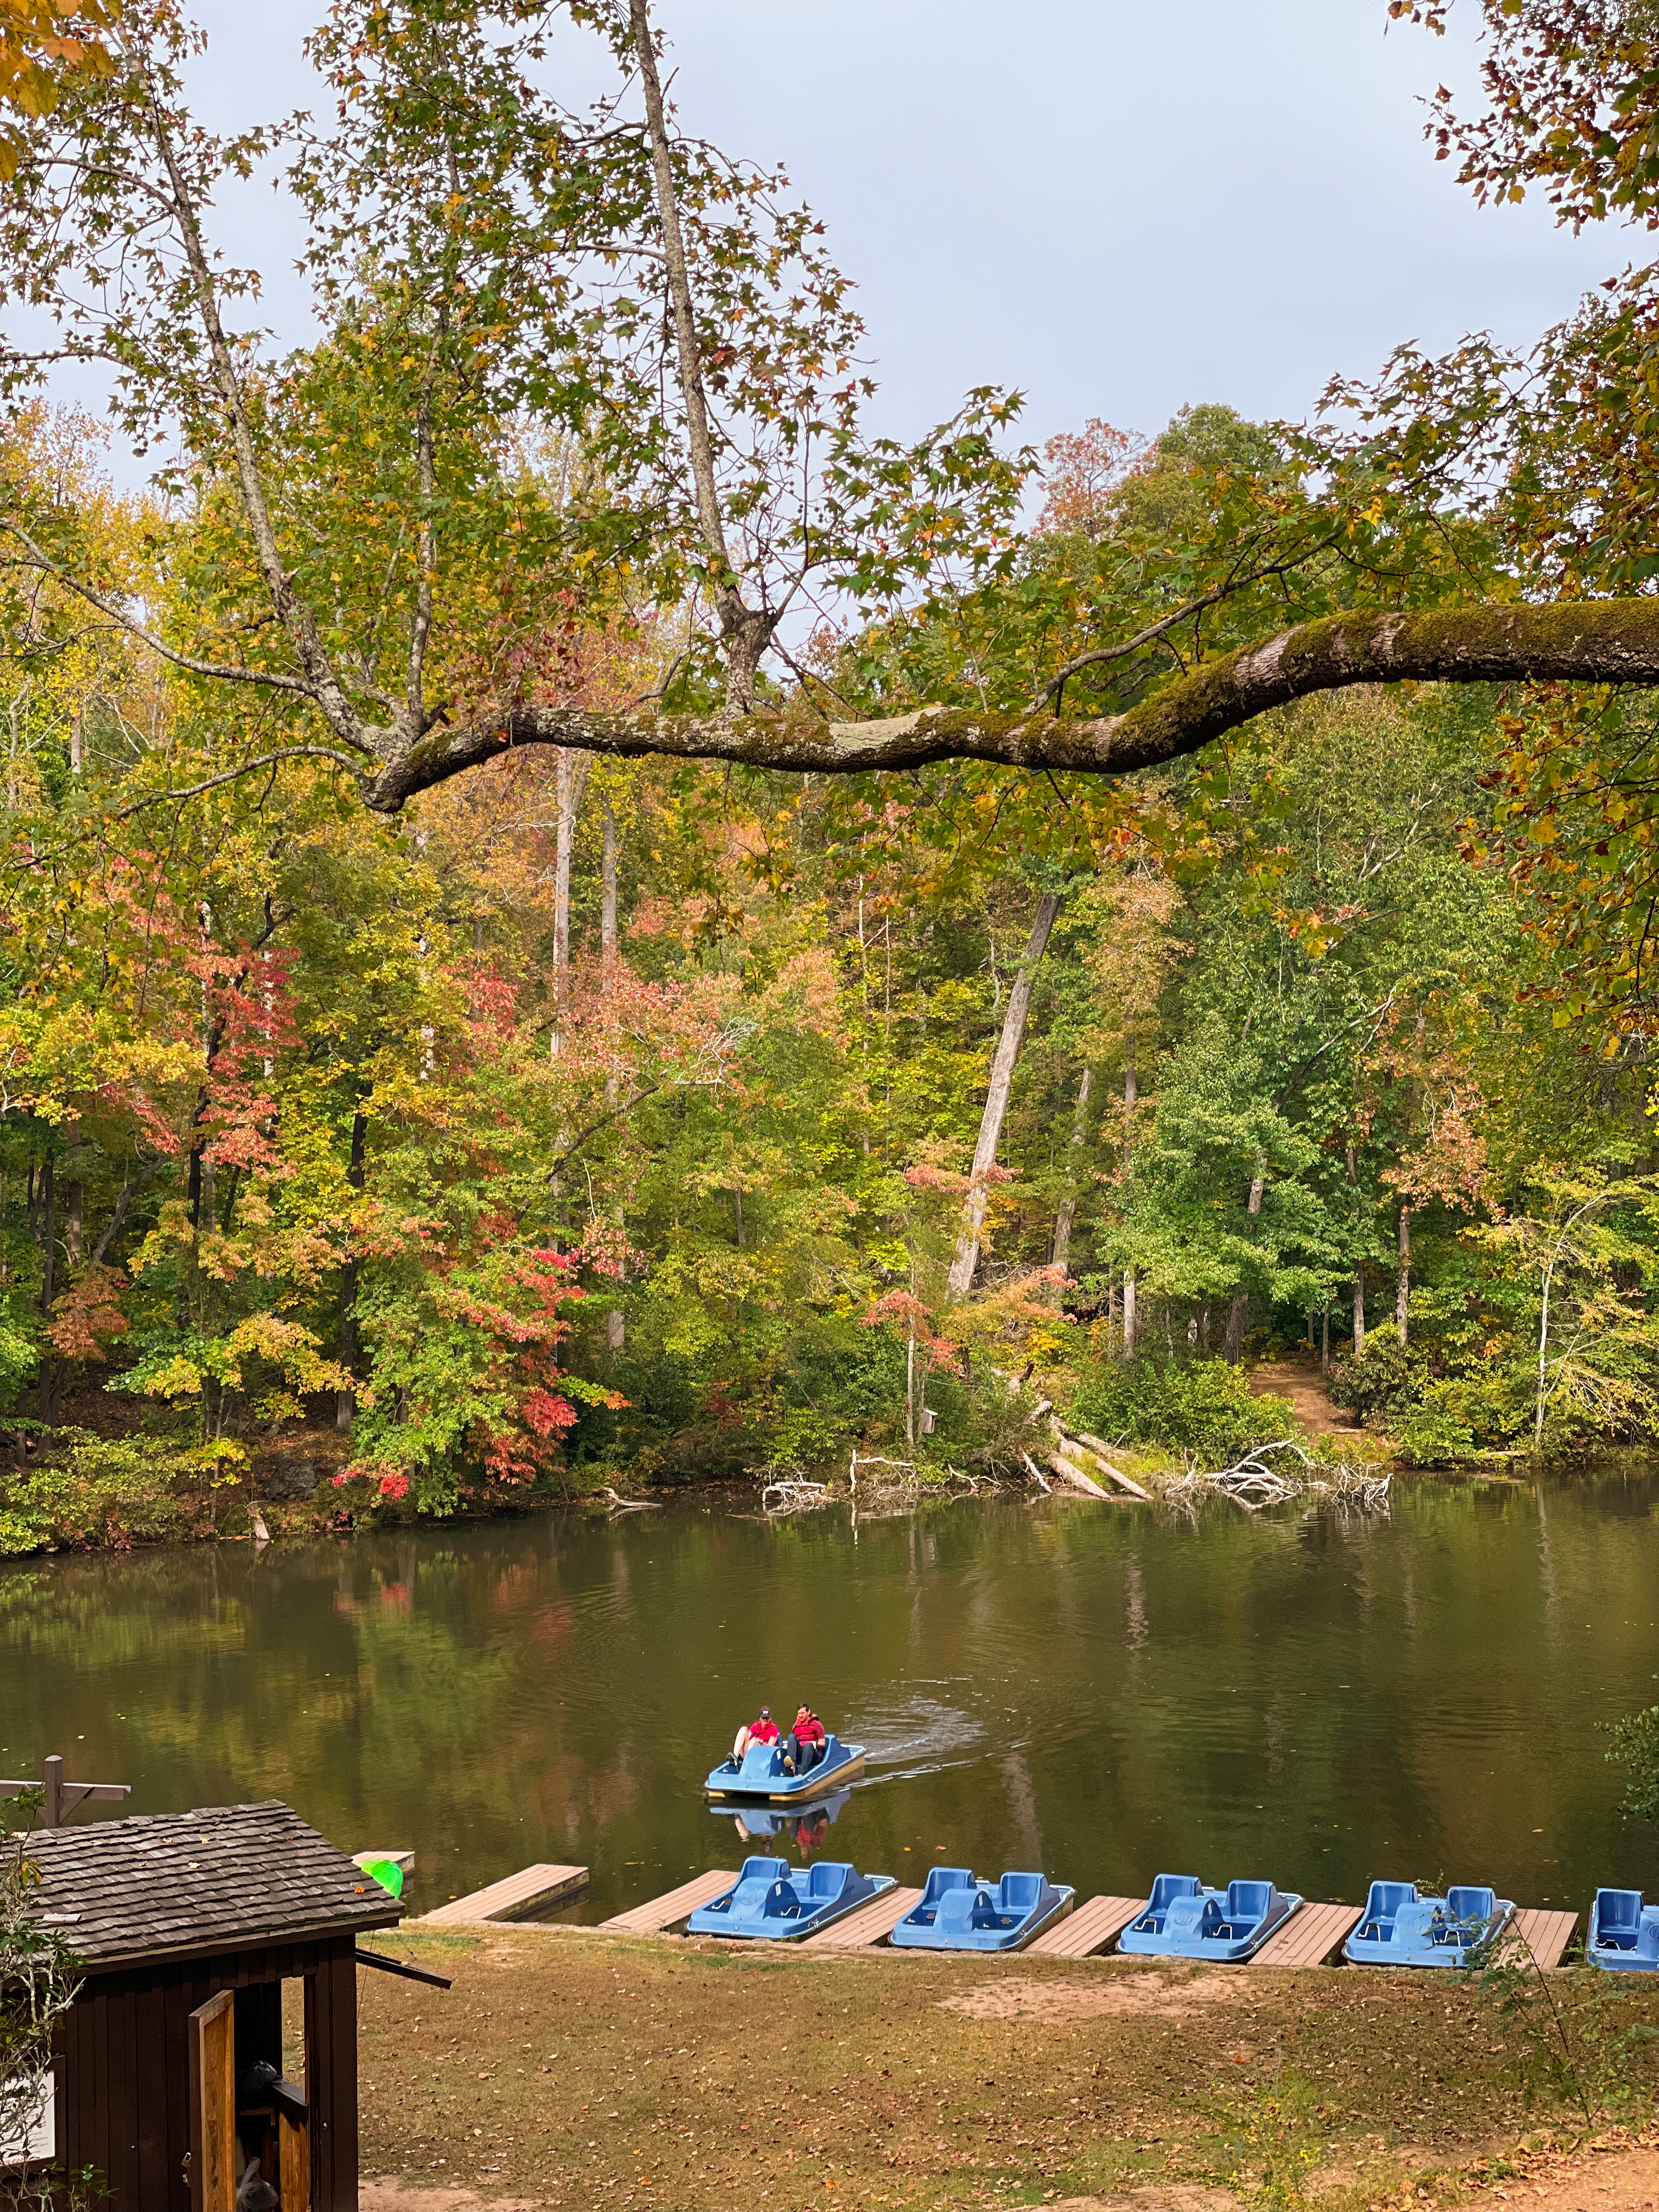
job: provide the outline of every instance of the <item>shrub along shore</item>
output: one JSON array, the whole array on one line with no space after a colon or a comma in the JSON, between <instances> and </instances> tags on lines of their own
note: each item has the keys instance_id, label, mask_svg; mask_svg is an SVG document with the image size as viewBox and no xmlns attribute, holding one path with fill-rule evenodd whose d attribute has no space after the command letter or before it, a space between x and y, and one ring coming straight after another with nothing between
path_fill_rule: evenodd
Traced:
<instances>
[{"instance_id":1,"label":"shrub along shore","mask_svg":"<svg viewBox=\"0 0 1659 2212\"><path fill-rule=\"evenodd\" d=\"M0 1474L0 1557L49 1549L116 1549L150 1543L244 1540L262 1528L272 1540L448 1516L481 1517L591 1500L611 1508L619 1494L664 1498L706 1483L749 1489L777 1478L823 1486L831 1499L850 1495L849 1468L855 1454L876 1456L860 1486L920 1500L996 1487L1032 1495L1072 1484L1073 1469L1121 1492L1132 1486L1156 1496L1196 1469L1224 1468L1253 1450L1291 1440L1315 1468L1373 1472L1396 1462L1393 1441L1370 1430L1316 1431L1289 1402L1219 1358L1176 1365L1103 1364L1081 1376L1018 1379L983 1367L971 1381L936 1374L927 1386L933 1433L911 1442L878 1424L872 1440L842 1441L846 1456L805 1468L799 1462L743 1464L728 1446L712 1460L689 1435L683 1473L659 1451L637 1459L576 1455L527 1485L478 1479L442 1505L364 1476L355 1466L351 1436L335 1424L331 1401L264 1434L198 1443L185 1421L104 1393L83 1392L56 1428L17 1424ZM1115 1486L1097 1448L1103 1444L1125 1486ZM1329 1411L1314 1370L1303 1385Z\"/></svg>"}]
</instances>

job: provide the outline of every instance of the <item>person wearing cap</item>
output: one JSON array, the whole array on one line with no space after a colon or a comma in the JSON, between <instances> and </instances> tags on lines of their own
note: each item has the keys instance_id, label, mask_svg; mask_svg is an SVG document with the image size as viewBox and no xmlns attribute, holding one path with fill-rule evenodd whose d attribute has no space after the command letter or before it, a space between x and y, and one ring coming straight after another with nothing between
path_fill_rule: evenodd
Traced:
<instances>
[{"instance_id":1,"label":"person wearing cap","mask_svg":"<svg viewBox=\"0 0 1659 2212\"><path fill-rule=\"evenodd\" d=\"M779 1740L779 1730L772 1717L769 1707L763 1706L759 1717L756 1722L740 1728L734 1741L732 1754L733 1763L740 1765L748 1747L752 1744L775 1745Z\"/></svg>"}]
</instances>

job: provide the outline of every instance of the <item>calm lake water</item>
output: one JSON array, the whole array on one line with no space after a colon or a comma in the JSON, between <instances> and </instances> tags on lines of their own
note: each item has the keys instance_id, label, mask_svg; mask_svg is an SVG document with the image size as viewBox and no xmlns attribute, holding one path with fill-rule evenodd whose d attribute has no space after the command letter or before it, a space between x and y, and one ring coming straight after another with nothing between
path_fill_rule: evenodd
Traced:
<instances>
[{"instance_id":1,"label":"calm lake water","mask_svg":"<svg viewBox=\"0 0 1659 2212\"><path fill-rule=\"evenodd\" d=\"M964 1502L854 1527L839 1512L775 1525L703 1499L607 1523L572 1514L282 1547L42 1559L0 1569L0 1773L27 1773L58 1749L72 1778L131 1782L135 1813L280 1796L346 1849L412 1847L416 1911L542 1859L591 1865L592 1892L568 1917L597 1919L742 1853L744 1840L700 1798L698 1783L762 1700L787 1714L805 1697L842 1735L870 1746L870 1773L819 1832L753 1847L843 1858L907 1879L933 1862L1040 1869L1087 1890L1141 1893L1159 1870L1268 1877L1311 1895L1358 1900L1372 1874L1489 1881L1522 1902L1584 1904L1598 1882L1659 1888L1659 1837L1622 1817L1595 1722L1659 1699L1659 1477L1647 1467L1532 1487L1399 1484L1387 1519L1207 1509L1195 1524L1157 1511L1073 1503Z\"/></svg>"}]
</instances>

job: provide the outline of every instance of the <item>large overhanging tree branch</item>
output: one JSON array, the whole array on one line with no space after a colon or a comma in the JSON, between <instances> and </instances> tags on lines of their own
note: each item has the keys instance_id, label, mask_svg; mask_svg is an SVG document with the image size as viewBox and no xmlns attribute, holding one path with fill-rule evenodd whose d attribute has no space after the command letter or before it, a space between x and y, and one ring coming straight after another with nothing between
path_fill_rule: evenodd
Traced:
<instances>
[{"instance_id":1,"label":"large overhanging tree branch","mask_svg":"<svg viewBox=\"0 0 1659 2212\"><path fill-rule=\"evenodd\" d=\"M933 707L885 720L837 723L798 710L738 715L605 714L573 708L522 708L491 727L434 733L363 789L372 805L388 810L514 745L549 743L622 757L653 754L746 763L781 770L836 775L912 769L941 760L970 758L1021 769L1122 775L1190 756L1267 711L1316 693L1401 681L1492 684L1553 681L1607 685L1659 684L1659 599L1628 599L1554 606L1477 606L1410 614L1353 611L1302 623L1206 665L1123 713L1092 720L1061 718L1048 711L1001 714Z\"/></svg>"},{"instance_id":2,"label":"large overhanging tree branch","mask_svg":"<svg viewBox=\"0 0 1659 2212\"><path fill-rule=\"evenodd\" d=\"M1401 462L1308 451L1235 532L1056 639L1043 664L985 696L1036 700L1024 708L941 702L866 720L767 701L757 678L781 609L814 578L876 611L991 600L1024 557L1013 526L1026 464L995 451L1007 409L991 393L913 449L861 438L846 287L774 185L670 133L646 0L578 0L644 85L643 127L612 103L582 125L526 90L546 11L526 3L496 15L341 0L313 48L342 105L331 137L295 125L295 189L313 226L308 262L337 335L294 364L265 364L225 315L253 280L216 263L206 234L215 184L273 149L276 134L216 143L184 110L180 66L193 40L170 0L144 0L122 15L114 79L83 82L32 133L0 239L9 293L58 316L67 353L115 361L130 427L182 426L216 538L167 614L86 576L27 514L6 515L11 546L205 684L264 687L293 739L249 750L300 757L325 732L370 806L384 813L514 748L544 744L623 757L653 753L840 775L969 758L1021 769L1118 776L1188 756L1267 710L1316 692L1393 682L1659 684L1659 601L1629 592L1641 569L1561 603L1327 608L1343 597L1468 600L1481 573L1455 544L1456 454L1410 459L1426 410L1402 384ZM549 695L539 639L605 600L586 581L617 568L668 600L695 574L719 619L726 700L720 710L602 712ZM590 501L526 503L507 478L505 424L531 419L593 457ZM1109 713L1077 712L1077 684L1103 672ZM483 611L506 605L499 643L474 644ZM258 647L246 666L222 649L228 635ZM14 352L8 380L26 383L34 360Z\"/></svg>"}]
</instances>

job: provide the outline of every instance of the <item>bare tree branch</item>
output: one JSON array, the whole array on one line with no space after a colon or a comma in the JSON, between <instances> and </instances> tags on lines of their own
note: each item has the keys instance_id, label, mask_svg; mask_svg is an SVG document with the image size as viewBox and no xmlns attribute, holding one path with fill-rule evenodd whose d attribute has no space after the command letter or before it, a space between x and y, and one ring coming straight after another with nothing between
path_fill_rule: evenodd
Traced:
<instances>
[{"instance_id":1,"label":"bare tree branch","mask_svg":"<svg viewBox=\"0 0 1659 2212\"><path fill-rule=\"evenodd\" d=\"M46 572L109 619L111 623L183 671L221 680L254 684L312 698L313 687L298 678L275 672L263 672L231 664L207 661L179 653L112 602L54 562L25 532L11 522L0 520L0 530L15 538L29 556L26 562L3 563Z\"/></svg>"}]
</instances>

